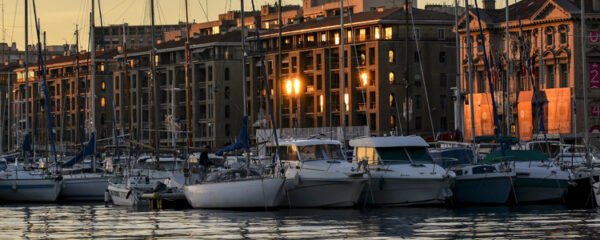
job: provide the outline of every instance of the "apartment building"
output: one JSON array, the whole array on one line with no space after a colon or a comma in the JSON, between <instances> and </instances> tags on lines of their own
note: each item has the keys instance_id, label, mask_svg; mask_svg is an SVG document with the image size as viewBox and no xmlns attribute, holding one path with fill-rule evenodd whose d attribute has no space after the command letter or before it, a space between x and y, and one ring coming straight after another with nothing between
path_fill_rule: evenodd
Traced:
<instances>
[{"instance_id":1,"label":"apartment building","mask_svg":"<svg viewBox=\"0 0 600 240\"><path fill-rule=\"evenodd\" d=\"M440 12L413 9L414 25L410 21L408 37L406 33L406 14L403 8L381 9L357 14L345 17L344 39L345 43L345 58L341 60L340 47L340 17L331 17L289 25L283 28L281 65L278 56L278 31L267 31L262 37L262 45L265 55L267 79L275 108L274 115L277 125L284 128L299 127L341 126L341 109L345 108L347 126L369 126L372 135L407 134L432 135L431 121L436 133L447 130L453 130L453 116L451 88L455 86L456 60L455 38L452 32L454 17ZM265 128L268 115L265 82L261 72L256 38L250 38L251 48L254 52L247 74L251 82L251 119L257 127ZM427 93L432 117L430 122L426 96ZM342 64L344 65L345 79L340 79ZM342 81L345 81L345 95L341 92ZM280 68L282 73L281 78L277 77Z\"/></svg>"},{"instance_id":2,"label":"apartment building","mask_svg":"<svg viewBox=\"0 0 600 240\"><path fill-rule=\"evenodd\" d=\"M112 77L113 62L112 58L117 52L113 50L106 52L106 56L109 60L105 63L103 50L95 53L96 68L94 92L92 96L92 83L90 53L83 53L49 59L46 63L46 76L50 102L50 107L56 144L62 149L71 150L79 147L88 140L90 134L95 128L98 139L112 137L112 121L109 100L110 92L108 86ZM48 122L46 114L45 97L43 91L43 82L41 73L37 66L29 66L29 99L26 98L25 89L25 70L22 65L13 70L16 74L16 81L11 81L12 93L12 107L14 111L11 117L11 123L18 123L10 129L13 131L12 146L20 145L27 131L25 123L28 119L33 135L32 142L39 149L45 149L49 140ZM95 110L93 113L91 104L94 104ZM30 108L27 117L26 107Z\"/></svg>"},{"instance_id":3,"label":"apartment building","mask_svg":"<svg viewBox=\"0 0 600 240\"><path fill-rule=\"evenodd\" d=\"M163 42L157 45L155 90L158 94L151 99L149 84L150 78L150 49L130 50L125 61L123 53L115 57L118 67L113 76L114 81L115 105L118 128L134 135L135 140L147 144L151 143L152 132L158 132L161 146L170 146L174 143L178 146L185 146L187 142L187 120L185 74L185 40ZM191 38L190 43L192 65L190 69L191 83L192 129L193 147L207 146L214 149L233 143L242 124L243 100L241 78L241 33L236 31L216 35L198 36ZM152 103L158 104L159 123L156 123L157 129L152 129L152 112L150 108ZM127 97L130 97L132 127L128 127L129 111ZM129 64L129 77L125 76L124 63ZM123 79L130 79L130 93L128 96L126 83Z\"/></svg>"},{"instance_id":4,"label":"apartment building","mask_svg":"<svg viewBox=\"0 0 600 240\"><path fill-rule=\"evenodd\" d=\"M126 23L124 24L119 24L100 27L96 26L94 29L94 42L96 46L96 49L101 49L103 41L106 49L113 49L123 45L123 26L125 26L125 31L127 38L127 46L132 49L150 46L152 37L152 27L149 25L130 25ZM185 29L185 23L178 23L180 24L162 25L155 25L154 29L156 41L164 41L164 33L171 31L180 31L181 29Z\"/></svg>"},{"instance_id":5,"label":"apartment building","mask_svg":"<svg viewBox=\"0 0 600 240\"><path fill-rule=\"evenodd\" d=\"M349 11L352 13L356 13L374 11L380 8L392 8L403 7L406 3L408 1L412 8L417 8L418 4L417 0L346 0L344 3L345 12ZM303 14L305 19L309 19L324 18L339 15L340 5L340 0L303 0Z\"/></svg>"}]
</instances>

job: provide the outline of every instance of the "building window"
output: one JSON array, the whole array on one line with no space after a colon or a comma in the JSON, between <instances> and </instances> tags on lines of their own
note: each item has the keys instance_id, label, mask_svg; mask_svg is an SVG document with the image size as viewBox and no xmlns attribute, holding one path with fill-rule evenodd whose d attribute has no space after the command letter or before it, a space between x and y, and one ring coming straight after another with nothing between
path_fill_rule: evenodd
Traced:
<instances>
[{"instance_id":1,"label":"building window","mask_svg":"<svg viewBox=\"0 0 600 240\"><path fill-rule=\"evenodd\" d=\"M394 84L395 82L395 76L394 72L390 72L389 75L389 82L390 84Z\"/></svg>"},{"instance_id":2,"label":"building window","mask_svg":"<svg viewBox=\"0 0 600 240\"><path fill-rule=\"evenodd\" d=\"M415 63L419 63L420 61L420 57L419 52L414 52L414 61Z\"/></svg>"},{"instance_id":3,"label":"building window","mask_svg":"<svg viewBox=\"0 0 600 240\"><path fill-rule=\"evenodd\" d=\"M438 29L438 40L444 40L446 39L445 34L445 29Z\"/></svg>"},{"instance_id":4,"label":"building window","mask_svg":"<svg viewBox=\"0 0 600 240\"><path fill-rule=\"evenodd\" d=\"M395 98L393 93L390 93L389 98L389 106L393 108L395 105Z\"/></svg>"},{"instance_id":5,"label":"building window","mask_svg":"<svg viewBox=\"0 0 600 240\"><path fill-rule=\"evenodd\" d=\"M392 27L385 27L384 30L384 40L391 40L393 36L393 31Z\"/></svg>"},{"instance_id":6,"label":"building window","mask_svg":"<svg viewBox=\"0 0 600 240\"><path fill-rule=\"evenodd\" d=\"M376 93L374 92L370 92L369 95L369 108L371 109L375 109L377 104L376 103Z\"/></svg>"},{"instance_id":7,"label":"building window","mask_svg":"<svg viewBox=\"0 0 600 240\"><path fill-rule=\"evenodd\" d=\"M318 112L323 112L324 110L324 95L319 95L319 99Z\"/></svg>"},{"instance_id":8,"label":"building window","mask_svg":"<svg viewBox=\"0 0 600 240\"><path fill-rule=\"evenodd\" d=\"M230 80L230 72L229 68L225 68L224 73L224 77L226 81Z\"/></svg>"},{"instance_id":9,"label":"building window","mask_svg":"<svg viewBox=\"0 0 600 240\"><path fill-rule=\"evenodd\" d=\"M396 123L396 119L394 115L391 115L390 118L390 125L391 129L395 129Z\"/></svg>"},{"instance_id":10,"label":"building window","mask_svg":"<svg viewBox=\"0 0 600 240\"><path fill-rule=\"evenodd\" d=\"M415 129L417 130L421 130L422 128L422 118L420 117L416 117L415 120Z\"/></svg>"},{"instance_id":11,"label":"building window","mask_svg":"<svg viewBox=\"0 0 600 240\"><path fill-rule=\"evenodd\" d=\"M380 27L375 27L374 30L375 39L378 40L380 39Z\"/></svg>"},{"instance_id":12,"label":"building window","mask_svg":"<svg viewBox=\"0 0 600 240\"><path fill-rule=\"evenodd\" d=\"M105 90L106 86L106 85L105 81L102 81L101 84L101 90Z\"/></svg>"},{"instance_id":13,"label":"building window","mask_svg":"<svg viewBox=\"0 0 600 240\"><path fill-rule=\"evenodd\" d=\"M106 102L104 101L106 101L104 97L103 96L100 100L100 103L101 107L105 107Z\"/></svg>"},{"instance_id":14,"label":"building window","mask_svg":"<svg viewBox=\"0 0 600 240\"><path fill-rule=\"evenodd\" d=\"M340 35L339 33L335 33L334 36L335 41L335 45L339 45L340 43Z\"/></svg>"},{"instance_id":15,"label":"building window","mask_svg":"<svg viewBox=\"0 0 600 240\"><path fill-rule=\"evenodd\" d=\"M395 59L395 52L393 50L389 50L388 53L388 62L390 63L394 63Z\"/></svg>"},{"instance_id":16,"label":"building window","mask_svg":"<svg viewBox=\"0 0 600 240\"><path fill-rule=\"evenodd\" d=\"M546 45L551 45L549 46L553 45L553 36L554 32L552 28L546 28L545 32L546 38Z\"/></svg>"},{"instance_id":17,"label":"building window","mask_svg":"<svg viewBox=\"0 0 600 240\"><path fill-rule=\"evenodd\" d=\"M360 29L359 32L359 41L364 41L366 40L366 36L367 32L366 34L367 29Z\"/></svg>"},{"instance_id":18,"label":"building window","mask_svg":"<svg viewBox=\"0 0 600 240\"><path fill-rule=\"evenodd\" d=\"M439 53L439 63L446 63L446 53L443 51Z\"/></svg>"},{"instance_id":19,"label":"building window","mask_svg":"<svg viewBox=\"0 0 600 240\"><path fill-rule=\"evenodd\" d=\"M415 95L414 98L414 103L415 109L421 109L421 96L419 95Z\"/></svg>"},{"instance_id":20,"label":"building window","mask_svg":"<svg viewBox=\"0 0 600 240\"><path fill-rule=\"evenodd\" d=\"M369 48L369 65L375 65L375 49L373 48Z\"/></svg>"},{"instance_id":21,"label":"building window","mask_svg":"<svg viewBox=\"0 0 600 240\"><path fill-rule=\"evenodd\" d=\"M563 88L569 87L568 75L568 71L567 64L560 64L559 70L560 72L560 87Z\"/></svg>"},{"instance_id":22,"label":"building window","mask_svg":"<svg viewBox=\"0 0 600 240\"><path fill-rule=\"evenodd\" d=\"M326 33L322 33L321 36L321 42L327 42L327 37Z\"/></svg>"},{"instance_id":23,"label":"building window","mask_svg":"<svg viewBox=\"0 0 600 240\"><path fill-rule=\"evenodd\" d=\"M229 137L230 135L230 126L229 124L225 124L225 136Z\"/></svg>"},{"instance_id":24,"label":"building window","mask_svg":"<svg viewBox=\"0 0 600 240\"><path fill-rule=\"evenodd\" d=\"M552 65L547 65L546 68L546 74L545 72L546 80L546 88L555 88L555 77L554 66Z\"/></svg>"},{"instance_id":25,"label":"building window","mask_svg":"<svg viewBox=\"0 0 600 240\"><path fill-rule=\"evenodd\" d=\"M347 42L349 43L353 41L353 32L350 30L348 30L347 33Z\"/></svg>"},{"instance_id":26,"label":"building window","mask_svg":"<svg viewBox=\"0 0 600 240\"><path fill-rule=\"evenodd\" d=\"M440 86L443 87L447 87L447 77L445 73L440 73Z\"/></svg>"},{"instance_id":27,"label":"building window","mask_svg":"<svg viewBox=\"0 0 600 240\"><path fill-rule=\"evenodd\" d=\"M224 108L224 112L225 118L229 118L230 116L230 106L228 105L227 104Z\"/></svg>"},{"instance_id":28,"label":"building window","mask_svg":"<svg viewBox=\"0 0 600 240\"><path fill-rule=\"evenodd\" d=\"M415 28L413 34L414 34L413 37L414 40L420 40L420 30L419 28Z\"/></svg>"}]
</instances>

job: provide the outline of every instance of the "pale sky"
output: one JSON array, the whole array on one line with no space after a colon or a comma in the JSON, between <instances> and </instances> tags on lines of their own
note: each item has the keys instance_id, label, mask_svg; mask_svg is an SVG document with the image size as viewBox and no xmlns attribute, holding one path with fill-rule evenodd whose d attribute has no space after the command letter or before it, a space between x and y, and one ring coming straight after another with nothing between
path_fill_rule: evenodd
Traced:
<instances>
[{"instance_id":1,"label":"pale sky","mask_svg":"<svg viewBox=\"0 0 600 240\"><path fill-rule=\"evenodd\" d=\"M89 14L91 6L91 0L36 0L37 12L40 19L42 30L47 32L47 41L49 45L69 43L75 43L75 27L79 24L81 46L87 46L89 27ZM150 25L149 7L149 0L101 0L104 25L128 23L132 25ZM2 21L4 31L1 37L7 42L16 42L19 49L24 49L24 0L0 0L3 4ZM202 22L208 20L215 20L219 14L231 10L240 10L240 0L188 0L190 17L190 21ZM156 0L155 19L155 24L171 24L185 20L185 0ZM32 0L29 0L30 13L29 20L30 29L29 44L37 43L33 19ZM420 9L429 3L444 4L453 4L455 0L418 0ZM278 0L255 0L256 8L267 3L273 4ZM302 0L282 0L284 4L296 4L301 5ZM100 20L96 5L96 26L100 26ZM245 0L246 10L251 10L250 0ZM503 7L505 0L497 0L497 7ZM511 4L516 0L510 0ZM464 0L459 1L464 3Z\"/></svg>"}]
</instances>

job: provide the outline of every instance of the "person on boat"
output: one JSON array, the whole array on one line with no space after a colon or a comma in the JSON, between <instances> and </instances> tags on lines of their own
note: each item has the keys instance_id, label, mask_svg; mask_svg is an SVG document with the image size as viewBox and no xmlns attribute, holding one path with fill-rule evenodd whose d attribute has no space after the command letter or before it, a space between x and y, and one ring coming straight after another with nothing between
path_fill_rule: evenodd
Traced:
<instances>
[{"instance_id":1,"label":"person on boat","mask_svg":"<svg viewBox=\"0 0 600 240\"><path fill-rule=\"evenodd\" d=\"M204 173L208 172L208 170L211 164L209 159L208 154L209 149L206 147L205 147L200 156L199 162L202 167L203 165L204 171Z\"/></svg>"}]
</instances>

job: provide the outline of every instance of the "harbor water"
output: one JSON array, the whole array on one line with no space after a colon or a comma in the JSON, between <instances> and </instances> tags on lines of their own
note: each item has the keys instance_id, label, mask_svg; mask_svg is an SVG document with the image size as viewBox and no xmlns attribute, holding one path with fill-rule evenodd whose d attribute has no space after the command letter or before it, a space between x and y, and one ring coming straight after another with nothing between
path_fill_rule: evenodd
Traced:
<instances>
[{"instance_id":1,"label":"harbor water","mask_svg":"<svg viewBox=\"0 0 600 240\"><path fill-rule=\"evenodd\" d=\"M172 210L152 211L123 208L94 203L66 204L0 205L0 239L89 239L93 238L110 239L132 238L139 239L318 239L362 239L366 238L387 239L455 239L459 238L470 239L493 238L498 239L565 238L597 239L600 234L600 212L596 210L569 210L559 205L525 205L512 208L504 207L432 208L297 209L282 209L271 211Z\"/></svg>"}]
</instances>

